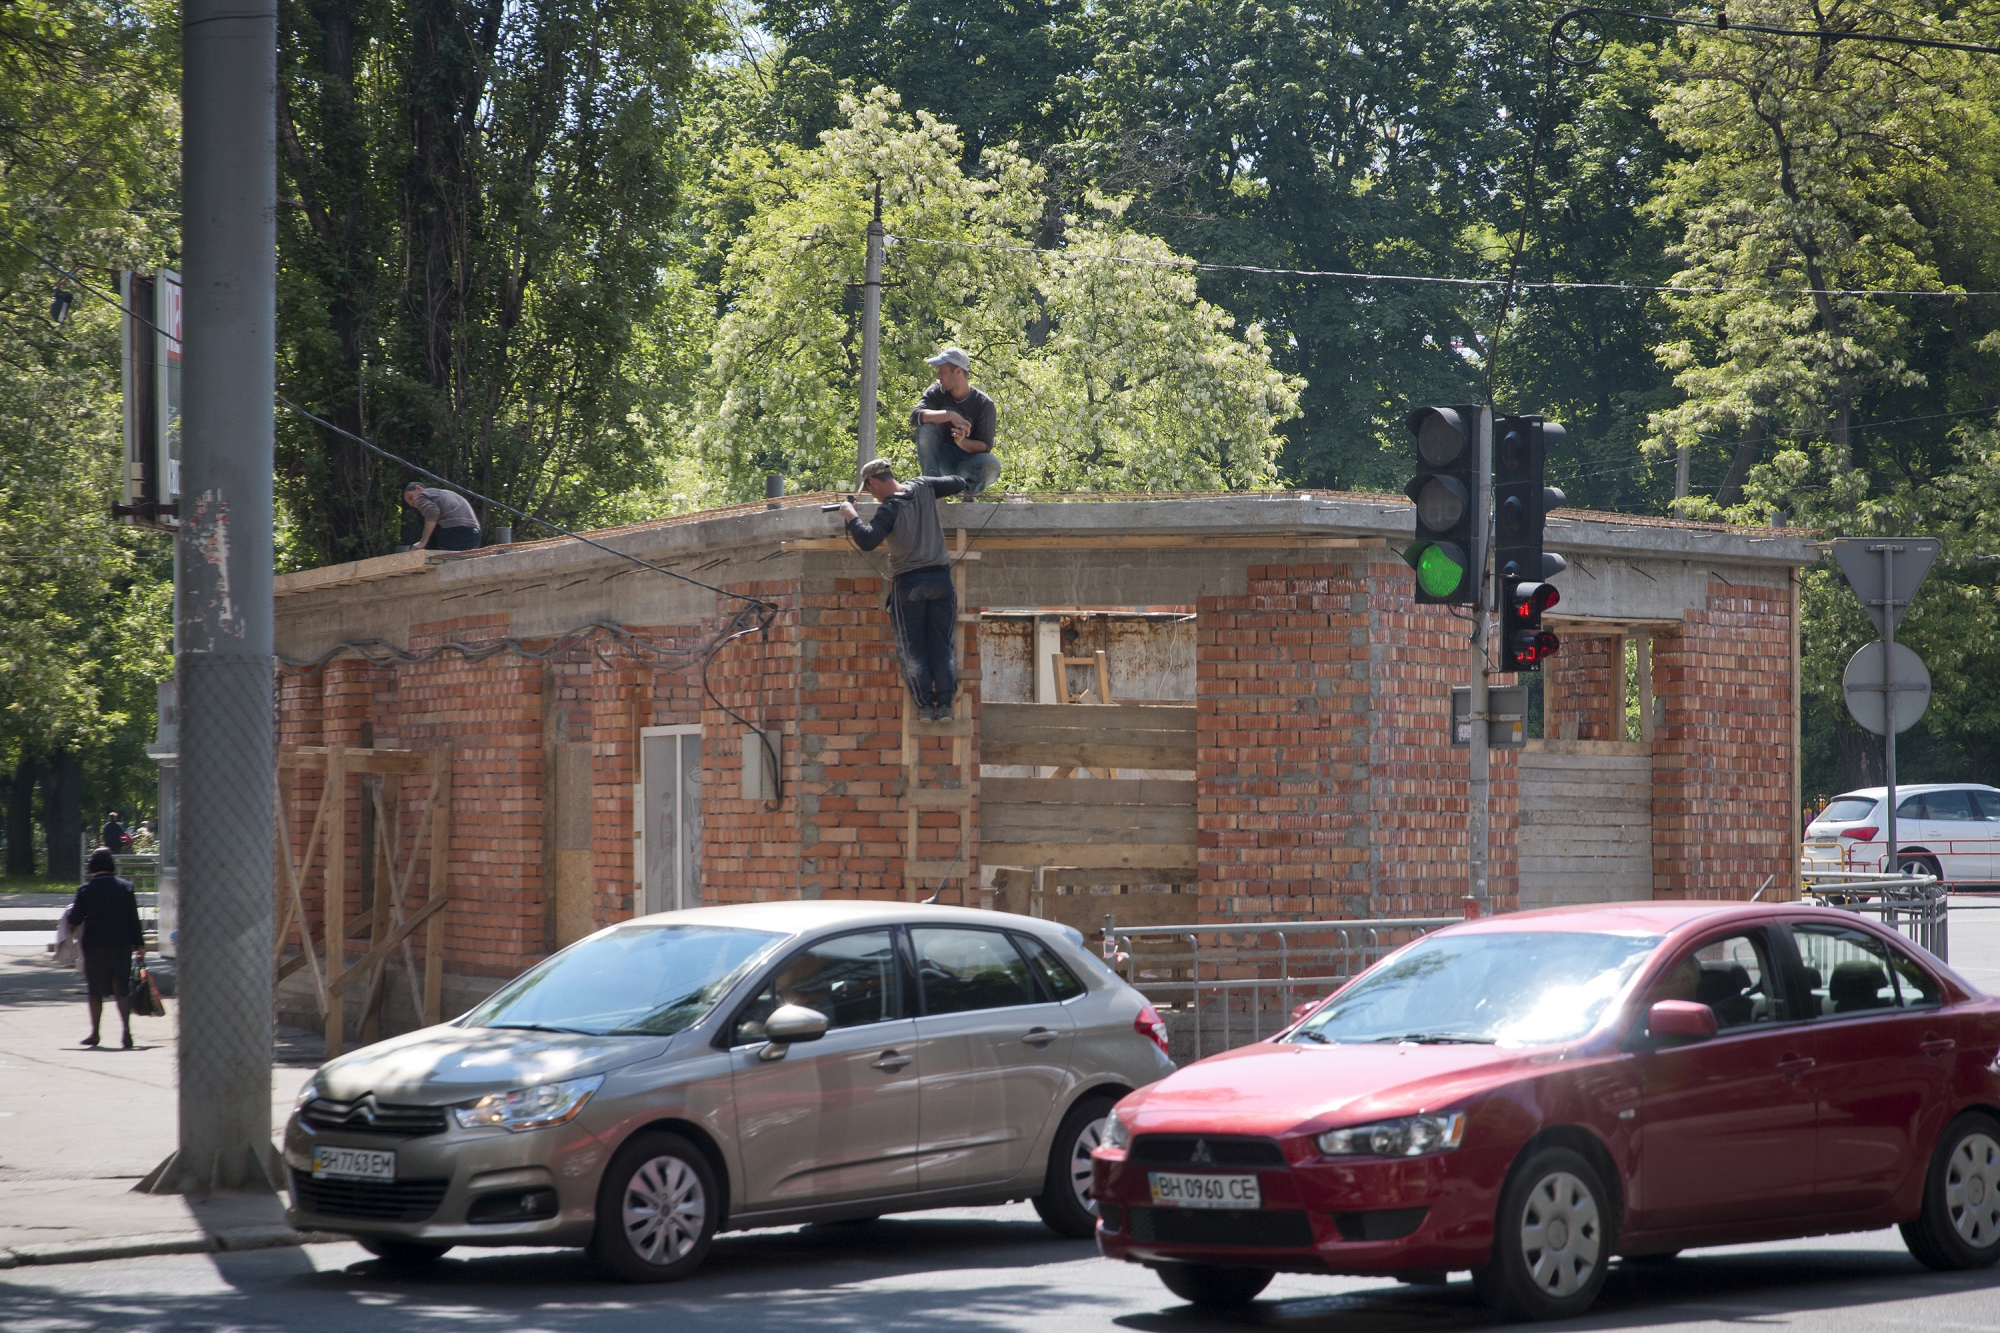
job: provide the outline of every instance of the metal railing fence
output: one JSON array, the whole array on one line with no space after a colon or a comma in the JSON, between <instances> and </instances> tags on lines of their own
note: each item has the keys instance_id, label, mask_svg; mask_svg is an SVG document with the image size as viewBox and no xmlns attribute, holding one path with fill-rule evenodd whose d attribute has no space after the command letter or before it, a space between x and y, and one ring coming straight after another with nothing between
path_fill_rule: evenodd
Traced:
<instances>
[{"instance_id":1,"label":"metal railing fence","mask_svg":"<svg viewBox=\"0 0 2000 1333\"><path fill-rule=\"evenodd\" d=\"M1874 916L1944 962L1949 962L1949 888L1928 874L1885 875L1878 873L1807 870L1801 871L1807 891L1818 904Z\"/></svg>"},{"instance_id":2,"label":"metal railing fence","mask_svg":"<svg viewBox=\"0 0 2000 1333\"><path fill-rule=\"evenodd\" d=\"M1465 919L1453 916L1132 927L1120 927L1111 913L1105 916L1105 958L1159 1010L1172 1028L1191 1025L1194 1057L1201 1058L1219 1031L1220 1051L1259 1040L1290 1026L1292 1010L1302 1001L1320 999L1390 952L1427 933Z\"/></svg>"}]
</instances>

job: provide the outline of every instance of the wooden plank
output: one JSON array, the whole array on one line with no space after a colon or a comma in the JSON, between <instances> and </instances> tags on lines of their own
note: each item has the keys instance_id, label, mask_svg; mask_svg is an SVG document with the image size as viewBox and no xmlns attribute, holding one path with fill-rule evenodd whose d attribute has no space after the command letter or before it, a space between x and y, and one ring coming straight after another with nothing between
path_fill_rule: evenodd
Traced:
<instances>
[{"instance_id":1,"label":"wooden plank","mask_svg":"<svg viewBox=\"0 0 2000 1333\"><path fill-rule=\"evenodd\" d=\"M1090 745L1033 743L1029 744L995 744L986 741L981 748L981 761L987 764L1103 769L1131 769L1178 772L1191 771L1197 767L1195 745L1155 746L1136 744L1112 744Z\"/></svg>"},{"instance_id":2,"label":"wooden plank","mask_svg":"<svg viewBox=\"0 0 2000 1333\"><path fill-rule=\"evenodd\" d=\"M350 968L328 983L329 994L337 1000L348 987L367 975L377 963L381 962L418 926L426 923L449 905L449 899L441 895L435 895L399 926L389 933Z\"/></svg>"},{"instance_id":3,"label":"wooden plank","mask_svg":"<svg viewBox=\"0 0 2000 1333\"><path fill-rule=\"evenodd\" d=\"M1012 865L1057 865L1077 867L1161 867L1168 862L1177 862L1191 869L1196 863L1196 849L1192 842L1179 847L1162 844L1134 843L1081 843L1050 841L1002 843L982 836L979 855L987 863Z\"/></svg>"},{"instance_id":4,"label":"wooden plank","mask_svg":"<svg viewBox=\"0 0 2000 1333\"><path fill-rule=\"evenodd\" d=\"M1149 927L1196 924L1199 914L1200 895L1191 893L1077 894L1060 895L1044 893L1032 899L1042 917L1079 930L1088 935L1102 934L1105 915L1111 915L1118 926Z\"/></svg>"},{"instance_id":5,"label":"wooden plank","mask_svg":"<svg viewBox=\"0 0 2000 1333\"><path fill-rule=\"evenodd\" d=\"M1062 840L1081 841L1154 841L1170 839L1194 842L1196 831L1196 812L1193 806L1122 806L1104 807L1047 804L1001 805L988 801L982 804L982 839L986 841ZM1047 830L1049 838L1039 837L1040 830Z\"/></svg>"},{"instance_id":6,"label":"wooden plank","mask_svg":"<svg viewBox=\"0 0 2000 1333\"><path fill-rule=\"evenodd\" d=\"M325 907L324 918L326 973L328 981L344 973L343 954L346 933L345 906L346 826L345 822L346 750L340 747L328 755L326 785L322 795L322 810L326 817ZM326 1051L329 1059L339 1056L344 1048L344 1005L329 992L330 1002L325 1015Z\"/></svg>"},{"instance_id":7,"label":"wooden plank","mask_svg":"<svg viewBox=\"0 0 2000 1333\"><path fill-rule=\"evenodd\" d=\"M917 879L930 881L941 879L964 879L968 877L969 860L964 859L950 860L925 860L905 861L903 870L906 880Z\"/></svg>"},{"instance_id":8,"label":"wooden plank","mask_svg":"<svg viewBox=\"0 0 2000 1333\"><path fill-rule=\"evenodd\" d=\"M1104 733L1133 731L1183 733L1192 739L1196 729L1196 708L1194 704L1158 705L1123 703L1103 704L1084 707L1065 704L988 703L982 713L982 736L1005 741L1050 734L1054 739L1077 740L1083 737L1054 735L1065 731L1084 731L1093 736Z\"/></svg>"},{"instance_id":9,"label":"wooden plank","mask_svg":"<svg viewBox=\"0 0 2000 1333\"><path fill-rule=\"evenodd\" d=\"M372 750L344 748L344 767L349 774L409 775L424 774L430 771L430 752L414 750ZM322 771L326 768L330 751L329 747L286 746L280 749L278 764L280 769L297 769L307 771Z\"/></svg>"},{"instance_id":10,"label":"wooden plank","mask_svg":"<svg viewBox=\"0 0 2000 1333\"><path fill-rule=\"evenodd\" d=\"M988 552L1155 549L1362 549L1387 545L1385 539L1329 537L1293 533L1253 536L1150 534L1066 536L985 536L979 539L979 547ZM779 544L784 552L828 552L855 553L855 549L846 537L788 539ZM978 559L978 550L967 555Z\"/></svg>"},{"instance_id":11,"label":"wooden plank","mask_svg":"<svg viewBox=\"0 0 2000 1333\"><path fill-rule=\"evenodd\" d=\"M1193 806L1197 799L1197 783L1191 780L1155 779L982 778L981 795L988 807L997 804L1051 803L1055 804Z\"/></svg>"},{"instance_id":12,"label":"wooden plank","mask_svg":"<svg viewBox=\"0 0 2000 1333\"><path fill-rule=\"evenodd\" d=\"M452 755L448 748L436 753L431 803L429 811L431 843L427 892L429 900L443 902L449 897L447 874L450 833ZM442 982L445 959L444 917L441 912L430 918L425 934L424 995L423 1015L426 1026L442 1022Z\"/></svg>"},{"instance_id":13,"label":"wooden plank","mask_svg":"<svg viewBox=\"0 0 2000 1333\"><path fill-rule=\"evenodd\" d=\"M921 788L905 793L910 804L920 809L933 809L969 807L975 794L970 788Z\"/></svg>"}]
</instances>

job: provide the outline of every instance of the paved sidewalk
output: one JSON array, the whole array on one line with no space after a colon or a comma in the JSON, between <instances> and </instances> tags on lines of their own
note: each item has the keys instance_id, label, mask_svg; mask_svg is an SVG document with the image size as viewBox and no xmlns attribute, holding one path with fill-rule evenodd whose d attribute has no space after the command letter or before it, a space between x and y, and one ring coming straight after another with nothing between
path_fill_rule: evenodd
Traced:
<instances>
[{"instance_id":1,"label":"paved sidewalk","mask_svg":"<svg viewBox=\"0 0 2000 1333\"><path fill-rule=\"evenodd\" d=\"M168 1017L133 1020L135 1050L121 1050L115 1008L107 1004L102 1046L90 1050L77 1044L89 1030L81 975L54 967L39 944L0 948L0 1266L296 1244L305 1238L284 1224L282 1198L276 1194L219 1196L213 1200L133 1193L133 1186L175 1149L178 1131L175 1088L177 1000L167 1000ZM272 1077L273 1127L281 1126L299 1088L320 1059L314 1042L286 1041Z\"/></svg>"}]
</instances>

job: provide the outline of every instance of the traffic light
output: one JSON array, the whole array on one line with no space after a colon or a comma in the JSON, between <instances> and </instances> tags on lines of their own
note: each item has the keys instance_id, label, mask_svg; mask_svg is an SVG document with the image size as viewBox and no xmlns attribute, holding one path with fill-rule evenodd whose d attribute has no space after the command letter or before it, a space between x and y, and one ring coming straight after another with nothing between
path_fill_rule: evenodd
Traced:
<instances>
[{"instance_id":1,"label":"traffic light","mask_svg":"<svg viewBox=\"0 0 2000 1333\"><path fill-rule=\"evenodd\" d=\"M1546 513L1566 502L1562 490L1544 485L1546 453L1550 446L1559 444L1566 435L1562 426L1535 415L1496 417L1493 428L1493 490L1496 572L1503 578L1511 575L1526 583L1545 581L1567 567L1561 556L1542 551Z\"/></svg>"},{"instance_id":2,"label":"traffic light","mask_svg":"<svg viewBox=\"0 0 2000 1333\"><path fill-rule=\"evenodd\" d=\"M1479 406L1423 407L1412 413L1407 423L1416 441L1418 473L1405 489L1416 506L1416 539L1403 555L1417 575L1416 602L1428 604L1473 605L1476 599L1478 540L1475 525L1479 472Z\"/></svg>"},{"instance_id":3,"label":"traffic light","mask_svg":"<svg viewBox=\"0 0 2000 1333\"><path fill-rule=\"evenodd\" d=\"M1523 582L1515 575L1502 575L1501 648L1498 669L1502 671L1536 670L1543 659L1554 656L1561 647L1556 633L1541 627L1543 611L1559 602L1559 591L1549 582Z\"/></svg>"}]
</instances>

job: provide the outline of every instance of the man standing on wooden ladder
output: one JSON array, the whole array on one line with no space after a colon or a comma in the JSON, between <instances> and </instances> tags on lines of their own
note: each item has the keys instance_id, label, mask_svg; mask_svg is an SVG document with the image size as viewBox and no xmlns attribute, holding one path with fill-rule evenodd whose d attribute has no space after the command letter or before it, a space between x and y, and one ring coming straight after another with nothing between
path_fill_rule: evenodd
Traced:
<instances>
[{"instance_id":1,"label":"man standing on wooden ladder","mask_svg":"<svg viewBox=\"0 0 2000 1333\"><path fill-rule=\"evenodd\" d=\"M879 503L872 522L863 522L850 501L839 506L851 539L862 551L871 551L887 540L891 575L890 608L905 677L923 721L950 721L957 685L954 638L958 607L936 501L968 490L967 480L958 476L923 477L898 485L889 461L877 458L862 466L861 485Z\"/></svg>"}]
</instances>

